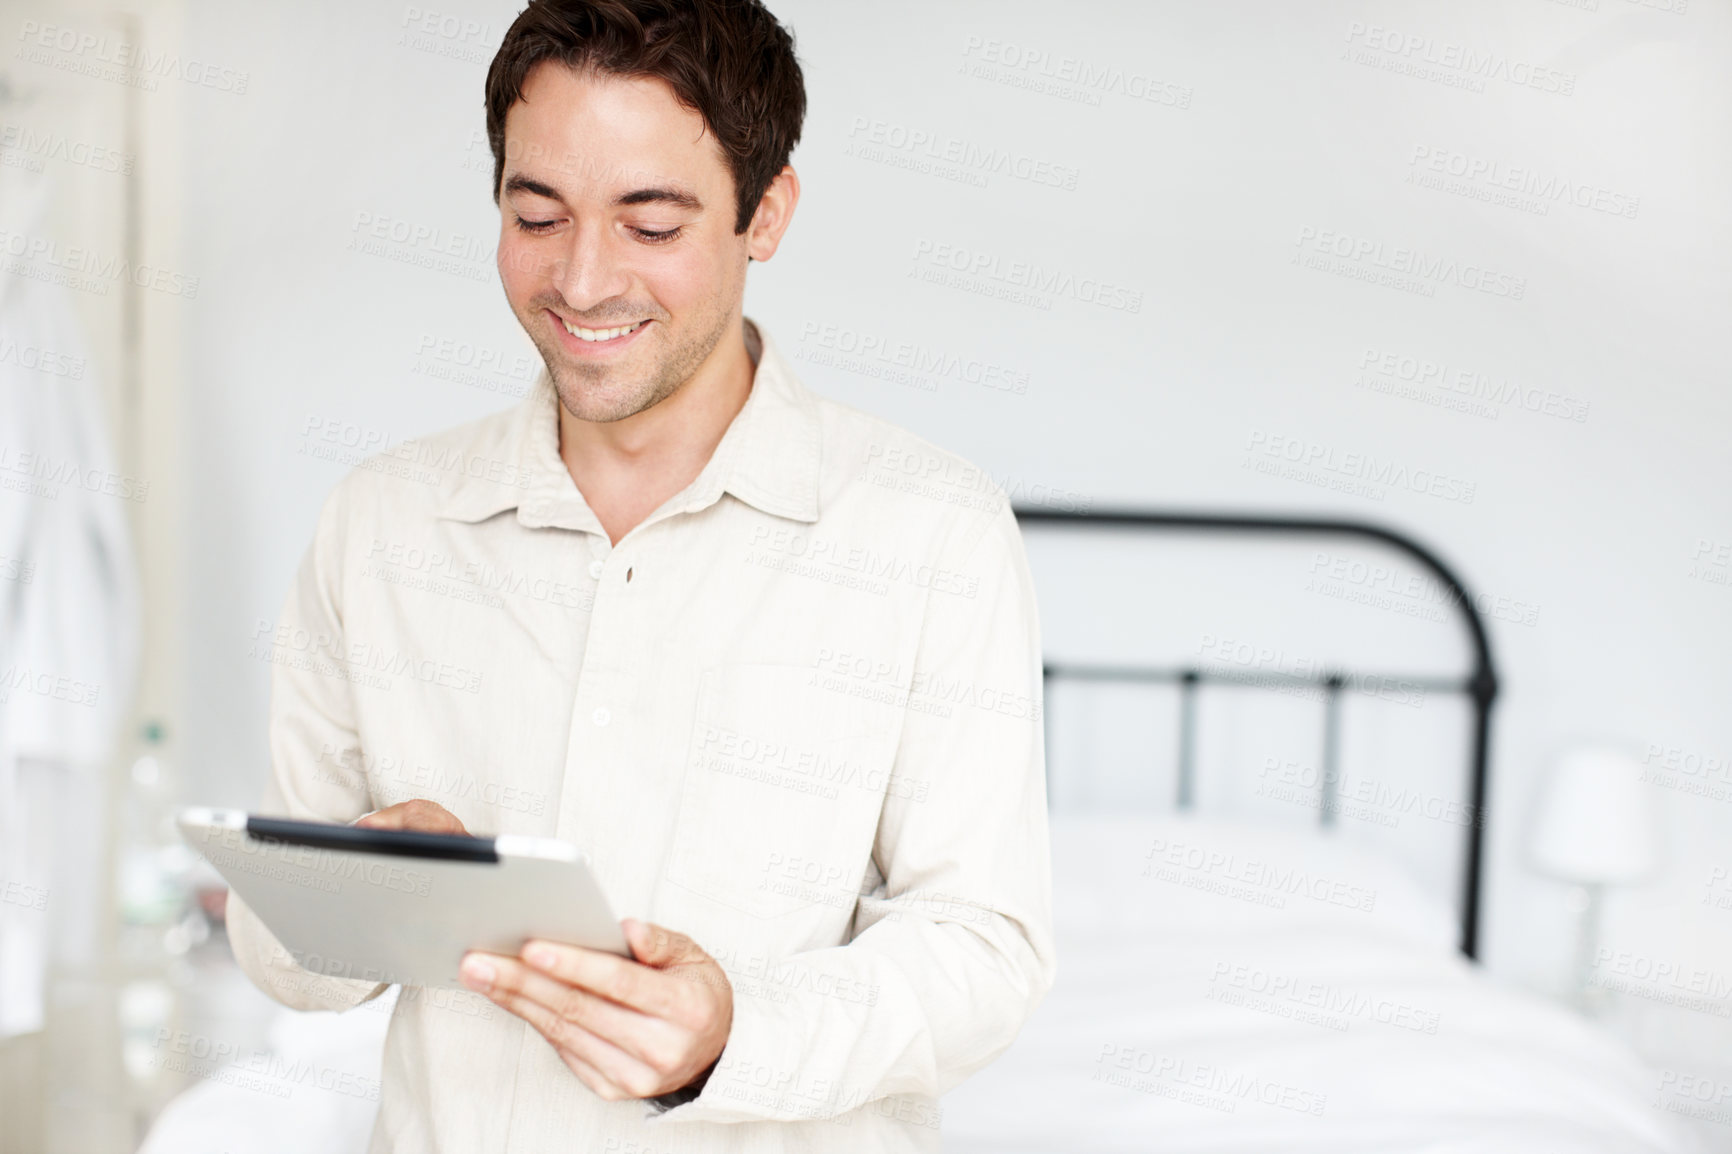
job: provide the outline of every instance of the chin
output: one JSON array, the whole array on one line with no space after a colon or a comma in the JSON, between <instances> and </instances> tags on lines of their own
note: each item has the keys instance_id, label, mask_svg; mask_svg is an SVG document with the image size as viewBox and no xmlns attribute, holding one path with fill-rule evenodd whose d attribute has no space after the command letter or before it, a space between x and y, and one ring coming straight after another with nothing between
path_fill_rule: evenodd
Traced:
<instances>
[{"instance_id":1,"label":"chin","mask_svg":"<svg viewBox=\"0 0 1732 1154\"><path fill-rule=\"evenodd\" d=\"M650 386L640 384L623 388L611 387L586 373L566 373L554 372L553 377L555 389L563 408L575 418L588 422L605 423L624 419L648 408L661 399Z\"/></svg>"}]
</instances>

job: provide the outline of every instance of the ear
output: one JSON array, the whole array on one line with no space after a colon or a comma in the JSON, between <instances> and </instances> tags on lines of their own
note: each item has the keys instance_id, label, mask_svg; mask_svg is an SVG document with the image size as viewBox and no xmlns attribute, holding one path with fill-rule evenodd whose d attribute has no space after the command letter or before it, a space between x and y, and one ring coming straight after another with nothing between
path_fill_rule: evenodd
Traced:
<instances>
[{"instance_id":1,"label":"ear","mask_svg":"<svg viewBox=\"0 0 1732 1154\"><path fill-rule=\"evenodd\" d=\"M767 261L776 251L784 234L790 223L799 198L800 188L798 176L791 165L785 165L766 189L745 234L748 260Z\"/></svg>"}]
</instances>

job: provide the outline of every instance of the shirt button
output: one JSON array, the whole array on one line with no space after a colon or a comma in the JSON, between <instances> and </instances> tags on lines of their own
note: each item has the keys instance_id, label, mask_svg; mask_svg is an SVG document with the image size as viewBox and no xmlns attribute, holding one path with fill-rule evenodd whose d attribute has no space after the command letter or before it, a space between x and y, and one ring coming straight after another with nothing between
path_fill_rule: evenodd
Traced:
<instances>
[{"instance_id":1,"label":"shirt button","mask_svg":"<svg viewBox=\"0 0 1732 1154\"><path fill-rule=\"evenodd\" d=\"M595 725L599 727L604 727L608 725L611 719L611 714L608 708L604 707L597 707L592 714L592 720Z\"/></svg>"},{"instance_id":2,"label":"shirt button","mask_svg":"<svg viewBox=\"0 0 1732 1154\"><path fill-rule=\"evenodd\" d=\"M592 579L600 579L603 572L603 562L599 560L594 560L589 564L588 571Z\"/></svg>"}]
</instances>

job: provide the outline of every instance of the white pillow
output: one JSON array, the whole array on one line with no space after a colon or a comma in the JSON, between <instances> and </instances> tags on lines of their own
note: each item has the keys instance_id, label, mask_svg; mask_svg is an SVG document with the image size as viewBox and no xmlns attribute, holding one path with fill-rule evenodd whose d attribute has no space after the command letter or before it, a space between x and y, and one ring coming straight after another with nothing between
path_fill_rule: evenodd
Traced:
<instances>
[{"instance_id":1,"label":"white pillow","mask_svg":"<svg viewBox=\"0 0 1732 1154\"><path fill-rule=\"evenodd\" d=\"M1383 933L1447 952L1457 948L1460 925L1445 896L1425 893L1401 864L1316 829L1299 830L1243 820L1173 814L1052 813L1051 817L1055 924L1060 938L1180 937L1185 940L1222 934L1324 930Z\"/></svg>"}]
</instances>

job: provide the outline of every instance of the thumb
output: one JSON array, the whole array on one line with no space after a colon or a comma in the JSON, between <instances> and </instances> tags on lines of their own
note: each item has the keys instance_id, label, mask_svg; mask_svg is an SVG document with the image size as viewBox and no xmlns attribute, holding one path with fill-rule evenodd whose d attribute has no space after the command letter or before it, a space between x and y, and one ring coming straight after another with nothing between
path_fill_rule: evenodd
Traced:
<instances>
[{"instance_id":1,"label":"thumb","mask_svg":"<svg viewBox=\"0 0 1732 1154\"><path fill-rule=\"evenodd\" d=\"M657 925L627 918L621 924L629 946L636 960L644 965L663 968L685 961L696 948L692 940L684 935Z\"/></svg>"}]
</instances>

